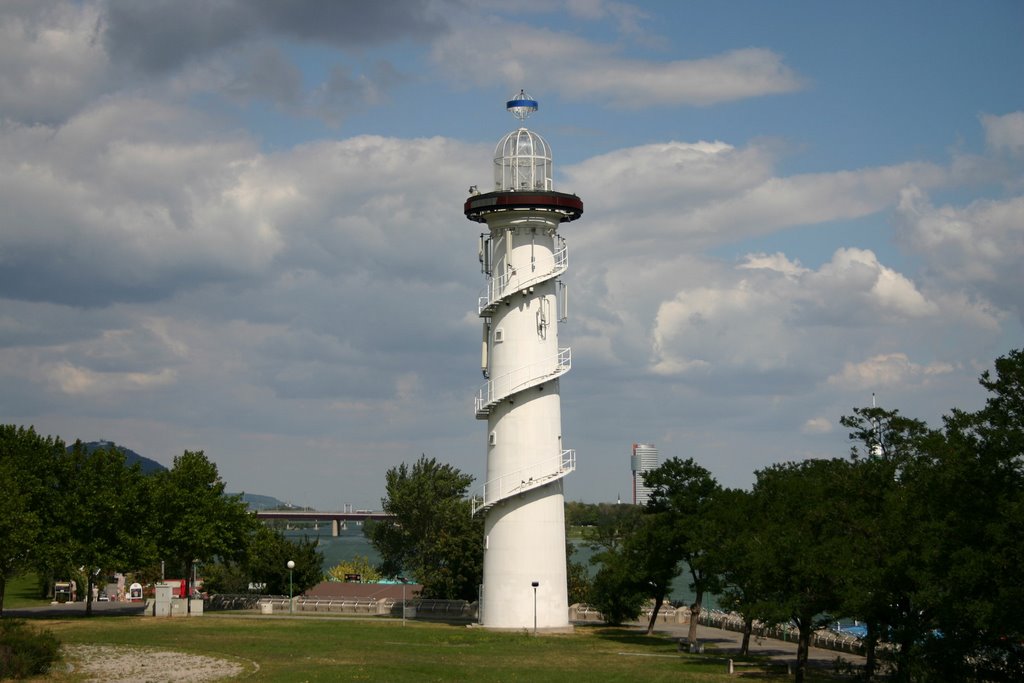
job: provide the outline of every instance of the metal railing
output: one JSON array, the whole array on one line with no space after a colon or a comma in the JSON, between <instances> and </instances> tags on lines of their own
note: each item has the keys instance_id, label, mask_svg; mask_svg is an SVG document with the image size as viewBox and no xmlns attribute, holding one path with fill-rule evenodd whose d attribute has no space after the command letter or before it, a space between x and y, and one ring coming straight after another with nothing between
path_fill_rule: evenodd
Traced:
<instances>
[{"instance_id":1,"label":"metal railing","mask_svg":"<svg viewBox=\"0 0 1024 683\"><path fill-rule=\"evenodd\" d=\"M818 629L811 634L810 646L862 655L864 647L862 640L854 635L838 633L825 629ZM737 613L705 608L700 613L698 620L700 624L731 631L742 632L744 627L743 617ZM756 620L752 624L752 635L763 638L770 638L792 642L798 641L799 633L795 626L788 624L765 624Z\"/></svg>"},{"instance_id":2,"label":"metal railing","mask_svg":"<svg viewBox=\"0 0 1024 683\"><path fill-rule=\"evenodd\" d=\"M568 269L568 252L564 239L558 236L559 245L553 255L554 261L551 269L545 272L533 274L524 278L520 278L518 272L514 270L505 272L497 276L488 278L486 284L478 298L478 314L483 315L492 311L503 298L525 288L560 275Z\"/></svg>"},{"instance_id":3,"label":"metal railing","mask_svg":"<svg viewBox=\"0 0 1024 683\"><path fill-rule=\"evenodd\" d=\"M558 457L535 463L487 482L472 499L471 514L474 515L479 511L488 509L501 500L533 489L565 476L575 470L576 455L573 449L563 451Z\"/></svg>"},{"instance_id":4,"label":"metal railing","mask_svg":"<svg viewBox=\"0 0 1024 683\"><path fill-rule=\"evenodd\" d=\"M524 366L487 382L481 387L475 400L475 411L478 417L486 416L491 408L505 398L516 392L542 383L563 375L571 369L571 347L560 348L556 356Z\"/></svg>"}]
</instances>

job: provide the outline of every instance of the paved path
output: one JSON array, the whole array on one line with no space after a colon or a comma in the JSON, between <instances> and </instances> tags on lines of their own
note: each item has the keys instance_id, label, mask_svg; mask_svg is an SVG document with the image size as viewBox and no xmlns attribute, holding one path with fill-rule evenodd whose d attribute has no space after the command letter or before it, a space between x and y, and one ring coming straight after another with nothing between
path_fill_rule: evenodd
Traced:
<instances>
[{"instance_id":1,"label":"paved path","mask_svg":"<svg viewBox=\"0 0 1024 683\"><path fill-rule=\"evenodd\" d=\"M81 602L45 605L36 607L4 609L4 617L39 618L62 618L76 616L84 616L86 611L86 602ZM97 616L124 616L141 614L145 611L146 603L136 603L105 601L93 601L93 614Z\"/></svg>"},{"instance_id":2,"label":"paved path","mask_svg":"<svg viewBox=\"0 0 1024 683\"><path fill-rule=\"evenodd\" d=\"M742 633L699 625L697 635L699 641L705 644L707 653L712 650L727 656L738 654L742 641ZM797 642L789 642L768 638L760 638L752 634L749 647L750 654L766 656L774 661L796 663ZM863 656L849 653L811 647L809 651L808 660L809 665L819 668L830 668L840 656L844 661L857 665L862 665L866 662ZM654 631L666 634L674 638L687 638L689 625L659 624ZM640 628L647 628L644 623Z\"/></svg>"}]
</instances>

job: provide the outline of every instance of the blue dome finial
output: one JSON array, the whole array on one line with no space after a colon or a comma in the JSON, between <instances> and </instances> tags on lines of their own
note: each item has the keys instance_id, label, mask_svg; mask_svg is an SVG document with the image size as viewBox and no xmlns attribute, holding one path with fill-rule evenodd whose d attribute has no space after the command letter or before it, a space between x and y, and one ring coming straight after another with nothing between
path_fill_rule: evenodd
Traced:
<instances>
[{"instance_id":1,"label":"blue dome finial","mask_svg":"<svg viewBox=\"0 0 1024 683\"><path fill-rule=\"evenodd\" d=\"M506 109L516 118L523 122L527 117L538 109L538 102L523 90L522 90L512 99L506 102Z\"/></svg>"}]
</instances>

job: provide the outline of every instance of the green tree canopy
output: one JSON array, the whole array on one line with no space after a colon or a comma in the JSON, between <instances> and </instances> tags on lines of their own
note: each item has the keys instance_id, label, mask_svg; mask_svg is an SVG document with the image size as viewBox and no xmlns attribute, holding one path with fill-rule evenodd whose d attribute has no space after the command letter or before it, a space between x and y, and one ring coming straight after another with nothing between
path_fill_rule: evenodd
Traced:
<instances>
[{"instance_id":1,"label":"green tree canopy","mask_svg":"<svg viewBox=\"0 0 1024 683\"><path fill-rule=\"evenodd\" d=\"M763 621L778 623L793 620L799 631L796 673L797 683L804 681L811 634L819 626L824 624L838 604L838 582L842 574L842 560L847 557L845 529L837 512L844 481L852 467L846 460L833 459L781 464L758 471L753 493L752 513L755 520L753 535L747 549L751 554L749 568L756 573L756 585L764 589L763 600L754 606Z\"/></svg>"},{"instance_id":2,"label":"green tree canopy","mask_svg":"<svg viewBox=\"0 0 1024 683\"><path fill-rule=\"evenodd\" d=\"M33 567L46 567L54 562L53 556L62 550L50 542L54 527L59 520L57 505L59 498L57 480L59 463L65 449L63 442L52 437L42 437L31 427L27 428L0 424L0 503L0 616L3 611L3 602L7 581L18 573Z\"/></svg>"},{"instance_id":3,"label":"green tree canopy","mask_svg":"<svg viewBox=\"0 0 1024 683\"><path fill-rule=\"evenodd\" d=\"M592 550L598 553L608 550L618 550L628 537L632 535L642 522L642 508L631 504L623 505L600 504L592 507L594 513L591 518L591 522L583 532L583 538Z\"/></svg>"},{"instance_id":4,"label":"green tree canopy","mask_svg":"<svg viewBox=\"0 0 1024 683\"><path fill-rule=\"evenodd\" d=\"M682 562L686 562L691 578L690 588L695 592L695 600L691 608L691 620L688 637L692 647L696 642L697 625L705 592L715 592L719 589L721 568L716 565L713 550L721 541L721 531L714 523L715 519L711 512L721 488L709 471L692 459L670 458L656 468L644 474L644 483L652 489L644 512L653 516L654 533L661 545L654 547L648 546L650 554L656 552L664 556L649 561L659 563L652 567L647 581L654 587L655 608L649 629L653 628L654 619L665 595L671 588L672 568Z\"/></svg>"},{"instance_id":5,"label":"green tree canopy","mask_svg":"<svg viewBox=\"0 0 1024 683\"><path fill-rule=\"evenodd\" d=\"M894 654L897 680L907 680L912 650L930 634L930 615L922 608L921 597L929 582L926 563L935 546L935 540L930 538L935 529L926 506L911 493L918 487L921 472L931 466L931 453L940 452L944 443L943 435L928 428L924 422L901 416L898 412L872 407L855 409L853 415L843 417L840 422L849 429L852 441L850 472L833 505L846 531L846 560L841 569L839 612L862 621L868 626L865 640L866 672L870 678L876 671L876 646L882 634L898 646L885 652Z\"/></svg>"},{"instance_id":6,"label":"green tree canopy","mask_svg":"<svg viewBox=\"0 0 1024 683\"><path fill-rule=\"evenodd\" d=\"M244 560L252 536L261 526L239 495L225 496L225 483L220 478L216 465L209 460L202 451L187 451L175 458L171 469L154 475L153 490L154 513L151 518L160 556L190 581L192 562L207 563L216 558L237 561Z\"/></svg>"},{"instance_id":7,"label":"green tree canopy","mask_svg":"<svg viewBox=\"0 0 1024 683\"><path fill-rule=\"evenodd\" d=\"M612 625L617 625L634 620L639 616L644 601L648 592L638 578L638 572L633 562L634 556L626 552L623 547L608 548L594 556L591 560L599 563L600 567L593 581L590 592L591 597L590 604L600 611L605 622Z\"/></svg>"},{"instance_id":8,"label":"green tree canopy","mask_svg":"<svg viewBox=\"0 0 1024 683\"><path fill-rule=\"evenodd\" d=\"M747 656L754 617L759 605L767 599L768 587L760 584L762 578L754 569L752 561L756 553L755 534L756 525L751 492L739 489L723 489L716 494L714 504L709 512L713 518L714 524L721 532L714 552L716 565L721 568L721 591L718 602L722 607L736 611L745 617L741 653Z\"/></svg>"},{"instance_id":9,"label":"green tree canopy","mask_svg":"<svg viewBox=\"0 0 1024 683\"><path fill-rule=\"evenodd\" d=\"M61 476L62 485L61 504L63 510L61 526L66 529L69 551L75 563L85 567L87 575L86 589L87 615L92 612L92 588L98 575L137 566L146 562L152 557L154 547L146 530L147 522L151 517L149 505L149 480L144 477L138 464L128 468L123 453L113 446L89 452L79 440L62 459Z\"/></svg>"},{"instance_id":10,"label":"green tree canopy","mask_svg":"<svg viewBox=\"0 0 1024 683\"><path fill-rule=\"evenodd\" d=\"M351 559L342 561L330 568L327 572L328 579L333 581L342 582L347 581L346 577L352 575L359 575L363 582L372 582L380 580L383 577L378 568L373 565L367 556L356 555Z\"/></svg>"},{"instance_id":11,"label":"green tree canopy","mask_svg":"<svg viewBox=\"0 0 1024 683\"><path fill-rule=\"evenodd\" d=\"M440 463L424 455L410 467L405 463L388 470L386 477L386 495L382 500L383 510L395 517L381 522L373 529L372 542L382 558L381 571L385 576L407 575L423 584L423 597L475 600L482 577L483 547L483 517L471 515L471 504L466 495L473 478L450 465Z\"/></svg>"},{"instance_id":12,"label":"green tree canopy","mask_svg":"<svg viewBox=\"0 0 1024 683\"><path fill-rule=\"evenodd\" d=\"M267 594L286 595L291 587L294 595L298 595L319 583L323 578L323 554L317 550L317 542L315 538L289 539L280 531L260 524L250 540L245 565L253 582L265 584ZM288 561L293 561L296 565L290 573L287 567Z\"/></svg>"}]
</instances>

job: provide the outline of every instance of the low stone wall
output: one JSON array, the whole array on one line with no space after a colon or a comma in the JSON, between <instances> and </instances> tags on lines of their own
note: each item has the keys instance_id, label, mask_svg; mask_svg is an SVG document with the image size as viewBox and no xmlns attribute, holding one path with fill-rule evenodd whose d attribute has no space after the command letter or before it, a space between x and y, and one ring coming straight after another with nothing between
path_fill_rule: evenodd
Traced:
<instances>
[{"instance_id":1,"label":"low stone wall","mask_svg":"<svg viewBox=\"0 0 1024 683\"><path fill-rule=\"evenodd\" d=\"M600 623L604 621L603 616L598 610L584 603L579 603L569 606L569 622L587 622ZM655 624L688 624L690 615L689 609L685 607L675 608L666 604L659 611ZM638 620L645 624L649 623L652 609L646 607L641 613Z\"/></svg>"},{"instance_id":2,"label":"low stone wall","mask_svg":"<svg viewBox=\"0 0 1024 683\"><path fill-rule=\"evenodd\" d=\"M216 595L211 597L207 606L207 610L258 610L266 614L297 613L312 613L402 617L402 601L391 598L318 598L296 597L289 602L289 598L282 596ZM461 600L433 600L416 598L406 601L405 614L407 618L459 620L473 620L477 618L477 604Z\"/></svg>"}]
</instances>

